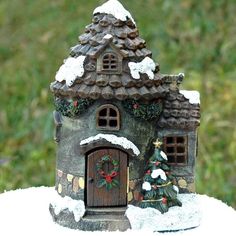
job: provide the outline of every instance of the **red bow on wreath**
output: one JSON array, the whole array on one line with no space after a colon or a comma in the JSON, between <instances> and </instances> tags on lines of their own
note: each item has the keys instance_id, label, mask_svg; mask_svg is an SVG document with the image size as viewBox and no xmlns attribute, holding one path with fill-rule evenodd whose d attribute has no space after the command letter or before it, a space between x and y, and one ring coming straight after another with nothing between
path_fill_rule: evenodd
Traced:
<instances>
[{"instance_id":1,"label":"red bow on wreath","mask_svg":"<svg viewBox=\"0 0 236 236\"><path fill-rule=\"evenodd\" d=\"M99 181L98 180L97 187L100 188L104 186L105 186L108 191L114 187L120 186L119 185L119 181L115 179L114 179L118 174L119 166L119 162L115 160L114 160L108 155L105 156L103 156L99 162L98 162L96 166L97 166L97 170L98 174L102 177ZM105 173L105 171L101 168L103 168L103 164L105 163L107 162L111 163L114 167L114 169L109 173Z\"/></svg>"}]
</instances>

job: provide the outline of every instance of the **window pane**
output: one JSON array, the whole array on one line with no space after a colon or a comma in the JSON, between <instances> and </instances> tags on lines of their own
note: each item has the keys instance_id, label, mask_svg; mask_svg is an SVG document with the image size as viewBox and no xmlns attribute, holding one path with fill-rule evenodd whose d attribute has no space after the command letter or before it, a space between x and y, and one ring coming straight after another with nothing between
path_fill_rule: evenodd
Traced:
<instances>
[{"instance_id":1,"label":"window pane","mask_svg":"<svg viewBox=\"0 0 236 236\"><path fill-rule=\"evenodd\" d=\"M177 137L177 143L185 143L185 138L183 137Z\"/></svg>"},{"instance_id":2,"label":"window pane","mask_svg":"<svg viewBox=\"0 0 236 236\"><path fill-rule=\"evenodd\" d=\"M110 120L109 122L109 126L112 127L117 127L117 120Z\"/></svg>"},{"instance_id":3,"label":"window pane","mask_svg":"<svg viewBox=\"0 0 236 236\"><path fill-rule=\"evenodd\" d=\"M99 116L107 116L107 109L104 109L99 112Z\"/></svg>"},{"instance_id":4,"label":"window pane","mask_svg":"<svg viewBox=\"0 0 236 236\"><path fill-rule=\"evenodd\" d=\"M175 153L175 151L174 147L167 147L166 150L167 153Z\"/></svg>"},{"instance_id":5,"label":"window pane","mask_svg":"<svg viewBox=\"0 0 236 236\"><path fill-rule=\"evenodd\" d=\"M183 146L177 146L177 153L185 153L185 147Z\"/></svg>"},{"instance_id":6,"label":"window pane","mask_svg":"<svg viewBox=\"0 0 236 236\"><path fill-rule=\"evenodd\" d=\"M166 139L166 143L169 144L173 144L174 142L174 138L172 137L167 137Z\"/></svg>"},{"instance_id":7,"label":"window pane","mask_svg":"<svg viewBox=\"0 0 236 236\"><path fill-rule=\"evenodd\" d=\"M171 163L175 163L175 157L170 155L168 155L168 162Z\"/></svg>"},{"instance_id":8,"label":"window pane","mask_svg":"<svg viewBox=\"0 0 236 236\"><path fill-rule=\"evenodd\" d=\"M185 163L185 156L177 156L177 163Z\"/></svg>"},{"instance_id":9,"label":"window pane","mask_svg":"<svg viewBox=\"0 0 236 236\"><path fill-rule=\"evenodd\" d=\"M109 65L105 65L104 63L103 68L104 69L109 69Z\"/></svg>"},{"instance_id":10,"label":"window pane","mask_svg":"<svg viewBox=\"0 0 236 236\"><path fill-rule=\"evenodd\" d=\"M107 120L103 119L99 119L98 125L101 127L107 126Z\"/></svg>"},{"instance_id":11,"label":"window pane","mask_svg":"<svg viewBox=\"0 0 236 236\"><path fill-rule=\"evenodd\" d=\"M113 117L117 117L117 113L114 109L110 108L110 116Z\"/></svg>"}]
</instances>

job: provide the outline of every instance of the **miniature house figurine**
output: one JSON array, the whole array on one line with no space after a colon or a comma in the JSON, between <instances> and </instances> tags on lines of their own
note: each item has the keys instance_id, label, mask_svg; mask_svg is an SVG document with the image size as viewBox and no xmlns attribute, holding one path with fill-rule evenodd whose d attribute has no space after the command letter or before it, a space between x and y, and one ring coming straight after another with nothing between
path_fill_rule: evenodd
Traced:
<instances>
[{"instance_id":1,"label":"miniature house figurine","mask_svg":"<svg viewBox=\"0 0 236 236\"><path fill-rule=\"evenodd\" d=\"M194 192L194 169L197 152L197 128L200 123L200 108L199 93L195 91L183 91L178 88L184 77L183 73L176 75L164 75L160 73L160 67L152 60L152 52L146 48L146 43L139 35L136 24L131 15L117 0L110 0L94 10L92 23L85 28L85 33L79 37L79 44L73 47L69 57L60 68L56 75L56 80L51 84L50 88L55 98L55 105L54 118L56 126L55 139L58 144L57 149L56 178L56 190L61 197L68 196L76 200L83 200L87 209L98 207L106 212L106 207L125 207L129 204L137 205L140 200L141 187L145 164L154 150L153 143L158 137L163 143L162 149L168 155L168 163L171 167L175 184L179 187L180 193Z\"/></svg>"}]
</instances>

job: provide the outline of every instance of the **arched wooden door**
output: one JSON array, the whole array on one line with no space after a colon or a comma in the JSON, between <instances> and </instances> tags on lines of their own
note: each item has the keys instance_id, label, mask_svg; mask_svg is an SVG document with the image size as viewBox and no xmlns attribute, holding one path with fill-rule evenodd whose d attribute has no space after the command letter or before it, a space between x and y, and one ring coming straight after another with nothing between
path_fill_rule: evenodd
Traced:
<instances>
[{"instance_id":1,"label":"arched wooden door","mask_svg":"<svg viewBox=\"0 0 236 236\"><path fill-rule=\"evenodd\" d=\"M127 205L127 175L128 157L126 153L120 150L116 149L107 149L103 149L97 150L89 154L87 158L87 179L86 183L87 189L87 206L92 207L102 207L119 206L123 206ZM119 171L113 171L114 169L117 170Z\"/></svg>"}]
</instances>

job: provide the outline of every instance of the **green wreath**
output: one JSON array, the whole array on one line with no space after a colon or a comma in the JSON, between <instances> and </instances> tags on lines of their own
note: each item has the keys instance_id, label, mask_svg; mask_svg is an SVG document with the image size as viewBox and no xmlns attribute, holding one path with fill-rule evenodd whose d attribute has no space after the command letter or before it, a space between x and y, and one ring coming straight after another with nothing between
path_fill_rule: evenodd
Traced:
<instances>
[{"instance_id":1,"label":"green wreath","mask_svg":"<svg viewBox=\"0 0 236 236\"><path fill-rule=\"evenodd\" d=\"M106 155L101 158L101 160L96 164L97 170L97 172L100 176L101 177L98 182L97 185L98 188L102 188L104 185L108 191L112 189L113 187L117 187L119 186L119 182L117 179L113 179L118 175L119 167L119 162L115 160L114 160L110 157L112 156ZM105 172L103 169L103 165L108 162L112 164L114 167L109 173L105 173Z\"/></svg>"},{"instance_id":2,"label":"green wreath","mask_svg":"<svg viewBox=\"0 0 236 236\"><path fill-rule=\"evenodd\" d=\"M152 104L147 104L141 103L135 100L134 100L129 99L122 102L123 106L127 112L128 112L134 116L135 117L140 119L149 120L158 119L163 109L163 104L162 100L156 100L151 103Z\"/></svg>"},{"instance_id":3,"label":"green wreath","mask_svg":"<svg viewBox=\"0 0 236 236\"><path fill-rule=\"evenodd\" d=\"M85 112L90 105L93 104L94 100L90 99L85 99L79 98L72 100L56 98L55 101L55 109L63 115L69 117L75 117L80 115Z\"/></svg>"}]
</instances>

